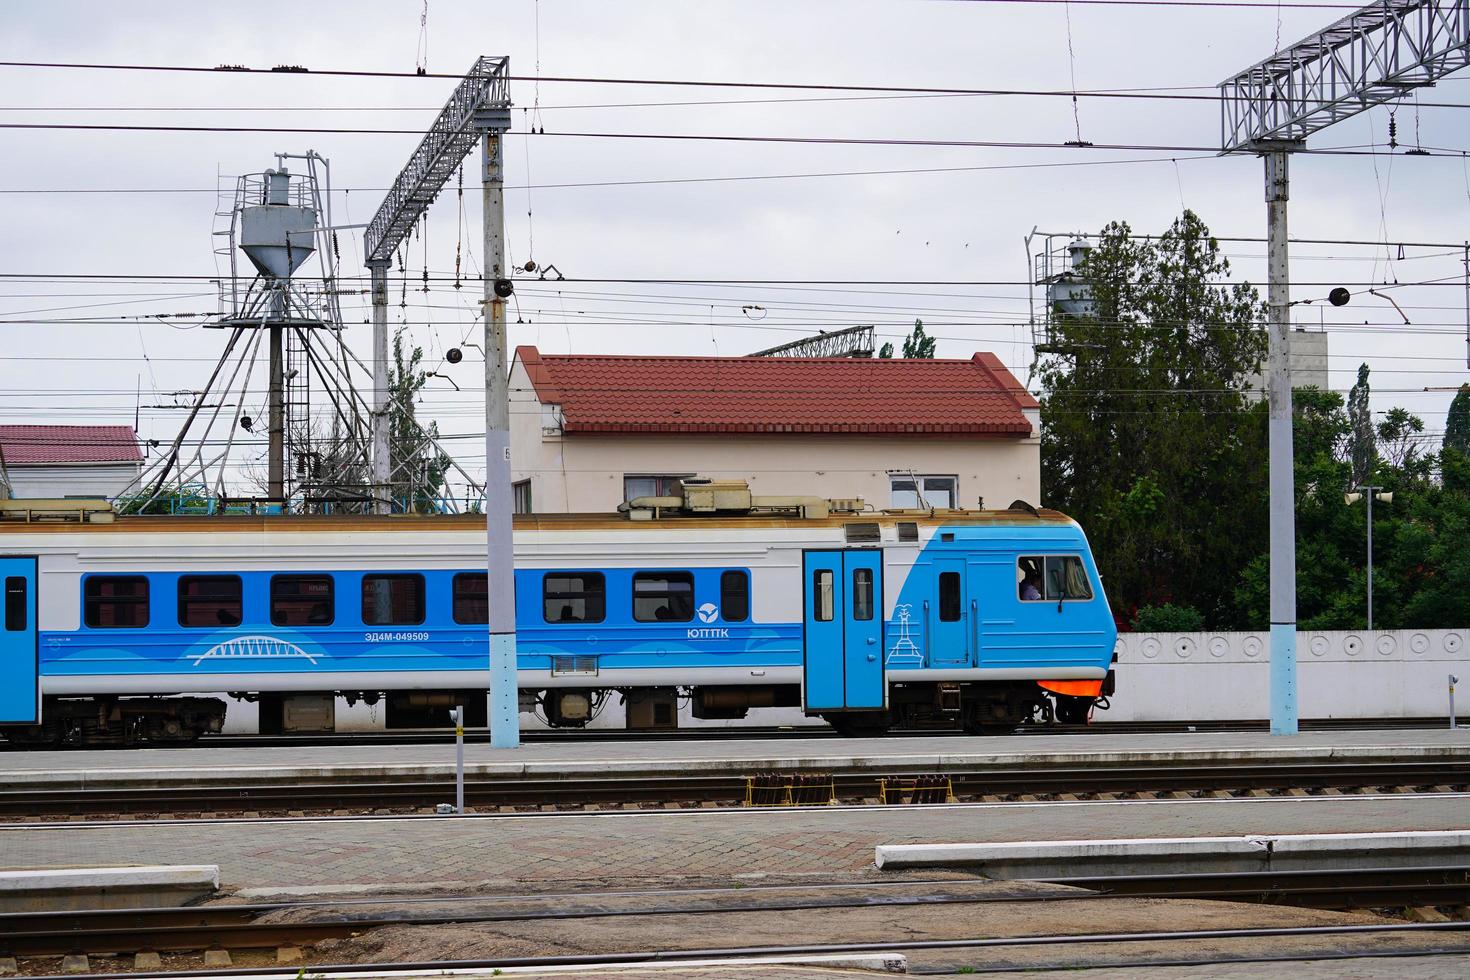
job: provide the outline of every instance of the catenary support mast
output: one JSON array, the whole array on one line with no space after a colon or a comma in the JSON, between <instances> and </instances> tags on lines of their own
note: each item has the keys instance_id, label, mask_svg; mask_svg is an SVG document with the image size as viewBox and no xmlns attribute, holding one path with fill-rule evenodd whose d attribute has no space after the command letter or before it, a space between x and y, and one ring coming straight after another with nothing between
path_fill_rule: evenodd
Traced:
<instances>
[{"instance_id":1,"label":"catenary support mast","mask_svg":"<svg viewBox=\"0 0 1470 980\"><path fill-rule=\"evenodd\" d=\"M513 748L519 745L512 540L508 390L504 302L513 289L503 259L502 137L511 128L507 57L480 57L462 80L388 192L365 234L366 261L374 274L375 343L378 312L376 284L386 281L386 271L393 254L464 159L483 140L482 182L484 203L486 448L485 510L487 521L487 571L489 686L489 714L492 747ZM386 370L386 297L384 293L383 366Z\"/></svg>"},{"instance_id":2,"label":"catenary support mast","mask_svg":"<svg viewBox=\"0 0 1470 980\"><path fill-rule=\"evenodd\" d=\"M1380 0L1363 8L1221 83L1221 153L1255 152L1264 158L1268 230L1268 272L1269 346L1267 370L1269 421L1271 683L1270 705L1272 734L1295 734L1298 729L1296 678L1296 605L1293 466L1287 210L1289 153L1304 148L1308 136L1347 117L1413 92L1470 63L1470 0Z\"/></svg>"}]
</instances>

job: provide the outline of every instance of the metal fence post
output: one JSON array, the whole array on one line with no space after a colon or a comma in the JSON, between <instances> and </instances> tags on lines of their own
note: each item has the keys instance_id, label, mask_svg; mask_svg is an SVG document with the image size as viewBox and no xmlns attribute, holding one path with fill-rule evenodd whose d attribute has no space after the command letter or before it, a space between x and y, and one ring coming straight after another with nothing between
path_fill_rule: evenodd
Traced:
<instances>
[{"instance_id":1,"label":"metal fence post","mask_svg":"<svg viewBox=\"0 0 1470 980\"><path fill-rule=\"evenodd\" d=\"M455 709L456 757L456 815L463 815L465 811L464 776L464 705L457 705Z\"/></svg>"}]
</instances>

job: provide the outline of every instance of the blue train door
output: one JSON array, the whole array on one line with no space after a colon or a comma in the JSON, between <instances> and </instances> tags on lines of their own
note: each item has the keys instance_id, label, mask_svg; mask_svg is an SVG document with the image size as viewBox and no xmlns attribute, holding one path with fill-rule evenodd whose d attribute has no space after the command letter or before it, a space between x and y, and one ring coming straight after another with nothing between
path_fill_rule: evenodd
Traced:
<instances>
[{"instance_id":1,"label":"blue train door","mask_svg":"<svg viewBox=\"0 0 1470 980\"><path fill-rule=\"evenodd\" d=\"M883 661L882 604L882 551L874 549L804 552L804 707L807 712L882 709L887 701Z\"/></svg>"},{"instance_id":2,"label":"blue train door","mask_svg":"<svg viewBox=\"0 0 1470 980\"><path fill-rule=\"evenodd\" d=\"M935 608L929 626L932 630L931 652L930 659L933 665L968 665L972 663L970 645L972 622L977 612L969 601L966 586L966 562L960 558L939 558L932 561L935 586Z\"/></svg>"},{"instance_id":3,"label":"blue train door","mask_svg":"<svg viewBox=\"0 0 1470 980\"><path fill-rule=\"evenodd\" d=\"M0 613L0 667L0 723L39 723L38 652L36 613L36 558L0 557L0 584L3 588L3 609Z\"/></svg>"}]
</instances>

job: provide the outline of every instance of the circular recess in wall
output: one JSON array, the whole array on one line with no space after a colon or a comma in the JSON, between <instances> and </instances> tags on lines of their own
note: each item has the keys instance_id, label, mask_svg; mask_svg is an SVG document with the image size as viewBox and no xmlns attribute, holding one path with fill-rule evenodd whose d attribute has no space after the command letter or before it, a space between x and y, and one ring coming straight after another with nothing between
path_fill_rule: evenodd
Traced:
<instances>
[{"instance_id":1,"label":"circular recess in wall","mask_svg":"<svg viewBox=\"0 0 1470 980\"><path fill-rule=\"evenodd\" d=\"M1162 650L1162 644L1157 637L1150 636L1143 639L1139 644L1140 650L1144 657L1151 659L1156 659Z\"/></svg>"},{"instance_id":2,"label":"circular recess in wall","mask_svg":"<svg viewBox=\"0 0 1470 980\"><path fill-rule=\"evenodd\" d=\"M1247 657L1256 658L1260 656L1263 651L1263 644L1260 638L1254 635L1250 635L1243 640L1241 645L1242 651Z\"/></svg>"},{"instance_id":3,"label":"circular recess in wall","mask_svg":"<svg viewBox=\"0 0 1470 980\"><path fill-rule=\"evenodd\" d=\"M1224 658L1229 652L1229 642L1223 636L1215 636L1210 639L1208 643L1208 650L1211 655L1216 658Z\"/></svg>"},{"instance_id":4,"label":"circular recess in wall","mask_svg":"<svg viewBox=\"0 0 1470 980\"><path fill-rule=\"evenodd\" d=\"M1459 632L1447 632L1442 641L1444 650L1449 653L1457 653L1462 647L1464 643L1464 638Z\"/></svg>"},{"instance_id":5,"label":"circular recess in wall","mask_svg":"<svg viewBox=\"0 0 1470 980\"><path fill-rule=\"evenodd\" d=\"M1330 650L1330 642L1327 637L1317 634L1309 642L1308 647L1313 656L1322 657L1326 655Z\"/></svg>"},{"instance_id":6,"label":"circular recess in wall","mask_svg":"<svg viewBox=\"0 0 1470 980\"><path fill-rule=\"evenodd\" d=\"M1355 634L1350 634L1343 639L1343 649L1346 654L1351 657L1356 657L1364 650L1364 644L1363 639Z\"/></svg>"},{"instance_id":7,"label":"circular recess in wall","mask_svg":"<svg viewBox=\"0 0 1470 980\"><path fill-rule=\"evenodd\" d=\"M1409 648L1414 654L1422 656L1428 652L1431 646L1431 642L1428 636L1423 633L1415 633L1410 636L1408 643Z\"/></svg>"},{"instance_id":8,"label":"circular recess in wall","mask_svg":"<svg viewBox=\"0 0 1470 980\"><path fill-rule=\"evenodd\" d=\"M1181 636L1174 642L1174 651L1179 659L1189 659L1196 651L1196 643L1191 637L1185 636Z\"/></svg>"},{"instance_id":9,"label":"circular recess in wall","mask_svg":"<svg viewBox=\"0 0 1470 980\"><path fill-rule=\"evenodd\" d=\"M1385 657L1393 655L1397 649L1397 639L1393 634L1387 633L1383 633L1376 638L1375 647L1378 654Z\"/></svg>"}]
</instances>

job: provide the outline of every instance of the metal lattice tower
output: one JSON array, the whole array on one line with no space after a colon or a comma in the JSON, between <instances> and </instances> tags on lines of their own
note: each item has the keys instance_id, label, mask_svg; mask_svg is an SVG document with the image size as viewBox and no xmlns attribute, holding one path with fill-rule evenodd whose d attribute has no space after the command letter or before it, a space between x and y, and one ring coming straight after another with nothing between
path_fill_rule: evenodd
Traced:
<instances>
[{"instance_id":1,"label":"metal lattice tower","mask_svg":"<svg viewBox=\"0 0 1470 980\"><path fill-rule=\"evenodd\" d=\"M800 339L752 353L750 357L828 357L867 358L872 356L875 350L875 328L871 325L860 325Z\"/></svg>"},{"instance_id":2,"label":"metal lattice tower","mask_svg":"<svg viewBox=\"0 0 1470 980\"><path fill-rule=\"evenodd\" d=\"M1348 15L1328 27L1222 82L1222 151L1256 150L1262 143L1274 141L1300 142L1319 130L1375 106L1407 95L1470 63L1470 0L1383 0Z\"/></svg>"}]
</instances>

